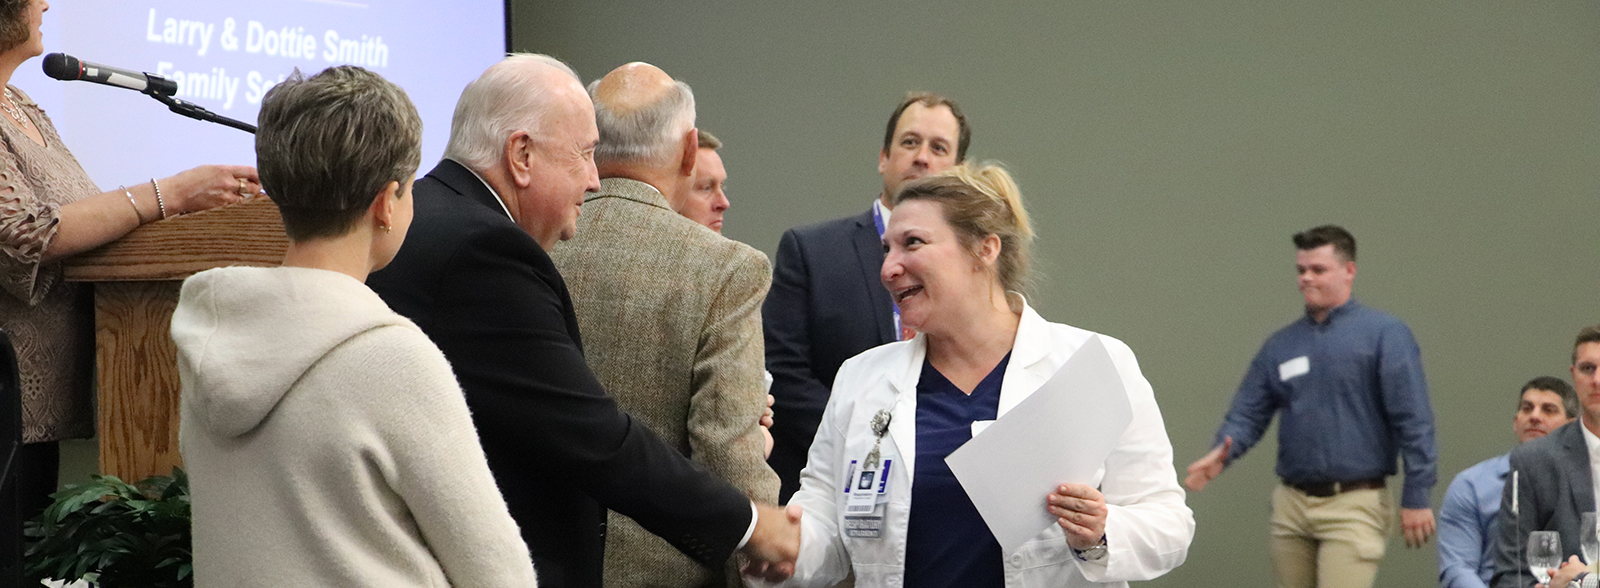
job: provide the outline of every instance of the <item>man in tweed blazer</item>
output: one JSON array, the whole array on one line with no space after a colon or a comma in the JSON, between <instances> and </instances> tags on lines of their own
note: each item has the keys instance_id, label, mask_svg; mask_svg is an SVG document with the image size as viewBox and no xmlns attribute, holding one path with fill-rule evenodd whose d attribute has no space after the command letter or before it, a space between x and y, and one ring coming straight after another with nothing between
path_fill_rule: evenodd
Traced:
<instances>
[{"instance_id":1,"label":"man in tweed blazer","mask_svg":"<svg viewBox=\"0 0 1600 588\"><path fill-rule=\"evenodd\" d=\"M776 501L778 479L763 459L764 441L758 423L766 407L760 307L770 283L770 267L764 255L749 246L725 238L676 212L691 188L698 147L690 88L646 63L626 64L591 85L601 140L595 156L601 179L601 190L586 197L575 238L556 246L551 254L570 291L592 370L621 406L672 445L760 502ZM614 511L609 518L604 577L606 587L737 585L734 571L708 570Z\"/></svg>"}]
</instances>

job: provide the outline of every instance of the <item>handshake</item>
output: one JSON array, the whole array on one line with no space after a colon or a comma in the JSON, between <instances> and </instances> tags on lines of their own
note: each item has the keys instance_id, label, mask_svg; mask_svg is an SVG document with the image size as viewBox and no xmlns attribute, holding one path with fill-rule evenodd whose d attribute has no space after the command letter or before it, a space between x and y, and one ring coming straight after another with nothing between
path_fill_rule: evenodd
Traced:
<instances>
[{"instance_id":1,"label":"handshake","mask_svg":"<svg viewBox=\"0 0 1600 588\"><path fill-rule=\"evenodd\" d=\"M768 582L781 582L793 575L800 548L800 525L802 510L800 506L792 504L786 507L781 507L757 504L758 519L755 528L742 551L749 558L742 570L743 575Z\"/></svg>"}]
</instances>

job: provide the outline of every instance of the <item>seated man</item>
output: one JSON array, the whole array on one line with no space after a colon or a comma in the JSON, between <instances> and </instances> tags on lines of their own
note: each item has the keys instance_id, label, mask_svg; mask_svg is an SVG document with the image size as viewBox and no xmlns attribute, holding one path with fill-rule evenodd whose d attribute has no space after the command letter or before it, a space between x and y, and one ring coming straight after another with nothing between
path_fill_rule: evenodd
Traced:
<instances>
[{"instance_id":1,"label":"seated man","mask_svg":"<svg viewBox=\"0 0 1600 588\"><path fill-rule=\"evenodd\" d=\"M1509 453L1478 463L1457 475L1450 485L1440 510L1439 545L1440 588L1485 588L1494 573L1495 521L1501 505L1501 496L1509 470ZM1520 444L1540 438L1575 418L1578 413L1578 401L1573 387L1558 378L1543 376L1531 380L1522 387L1518 409L1513 420L1513 431Z\"/></svg>"}]
</instances>

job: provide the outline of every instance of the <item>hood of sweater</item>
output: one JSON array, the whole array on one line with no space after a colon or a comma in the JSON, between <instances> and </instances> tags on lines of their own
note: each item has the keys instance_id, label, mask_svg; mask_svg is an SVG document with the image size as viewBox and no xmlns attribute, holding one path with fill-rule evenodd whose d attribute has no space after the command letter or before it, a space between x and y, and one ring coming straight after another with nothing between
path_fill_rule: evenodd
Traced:
<instances>
[{"instance_id":1,"label":"hood of sweater","mask_svg":"<svg viewBox=\"0 0 1600 588\"><path fill-rule=\"evenodd\" d=\"M170 329L176 346L186 416L211 433L228 439L247 433L261 423L303 374L334 348L353 337L373 329L388 326L416 328L411 322L390 310L374 292L353 277L333 271L290 267L268 268L234 267L207 270L184 281Z\"/></svg>"}]
</instances>

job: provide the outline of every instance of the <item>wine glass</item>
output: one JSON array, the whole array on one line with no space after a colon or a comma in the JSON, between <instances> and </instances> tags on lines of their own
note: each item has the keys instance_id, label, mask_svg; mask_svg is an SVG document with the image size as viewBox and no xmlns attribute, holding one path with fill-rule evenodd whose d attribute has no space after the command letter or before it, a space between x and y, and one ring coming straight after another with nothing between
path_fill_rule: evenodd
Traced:
<instances>
[{"instance_id":1,"label":"wine glass","mask_svg":"<svg viewBox=\"0 0 1600 588\"><path fill-rule=\"evenodd\" d=\"M1548 570L1559 567L1562 560L1562 552L1560 536L1557 531L1534 531L1529 534L1527 549L1528 565L1534 577L1538 579L1540 584L1548 584L1550 577Z\"/></svg>"},{"instance_id":2,"label":"wine glass","mask_svg":"<svg viewBox=\"0 0 1600 588\"><path fill-rule=\"evenodd\" d=\"M1597 558L1600 558L1600 528L1597 528L1597 517L1595 512L1587 512L1581 514L1580 531L1581 548L1585 564L1591 568L1595 566Z\"/></svg>"}]
</instances>

